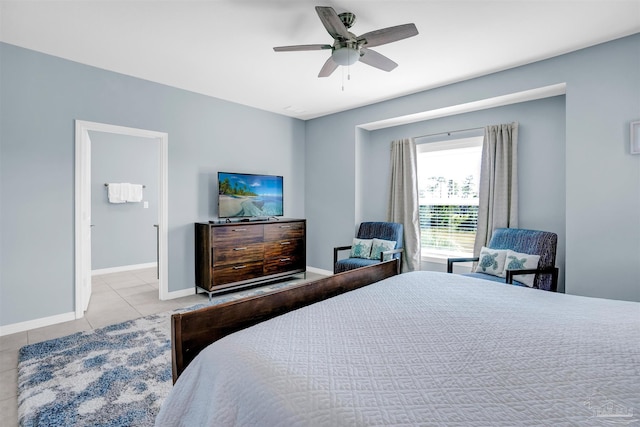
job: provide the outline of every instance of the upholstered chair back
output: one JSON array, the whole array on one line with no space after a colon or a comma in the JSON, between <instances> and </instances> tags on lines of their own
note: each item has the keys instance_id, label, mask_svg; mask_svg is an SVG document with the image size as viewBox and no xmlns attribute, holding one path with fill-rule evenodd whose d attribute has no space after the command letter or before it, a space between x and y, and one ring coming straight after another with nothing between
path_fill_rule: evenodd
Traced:
<instances>
[{"instance_id":1,"label":"upholstered chair back","mask_svg":"<svg viewBox=\"0 0 640 427\"><path fill-rule=\"evenodd\" d=\"M356 238L369 240L376 239L391 241L395 241L395 248L392 249L399 251L391 255L394 258L402 260L401 251L403 247L403 225L399 223L385 222L362 222L359 227ZM338 260L338 251L351 248L350 246L334 247L334 273L338 273L378 263L380 262L380 258L373 258L351 257Z\"/></svg>"},{"instance_id":2,"label":"upholstered chair back","mask_svg":"<svg viewBox=\"0 0 640 427\"><path fill-rule=\"evenodd\" d=\"M492 249L510 249L517 252L540 256L538 268L555 267L557 242L557 234L550 232L524 229L506 228L499 228L494 230L490 241L488 247ZM534 287L545 290L550 290L552 287L552 276L548 274L540 274L535 277Z\"/></svg>"},{"instance_id":3,"label":"upholstered chair back","mask_svg":"<svg viewBox=\"0 0 640 427\"><path fill-rule=\"evenodd\" d=\"M376 238L386 240L395 241L396 245L395 249L403 248L403 225L399 223L387 222L362 222L360 226L356 237L362 239L371 239ZM395 259L400 255L396 254Z\"/></svg>"}]
</instances>

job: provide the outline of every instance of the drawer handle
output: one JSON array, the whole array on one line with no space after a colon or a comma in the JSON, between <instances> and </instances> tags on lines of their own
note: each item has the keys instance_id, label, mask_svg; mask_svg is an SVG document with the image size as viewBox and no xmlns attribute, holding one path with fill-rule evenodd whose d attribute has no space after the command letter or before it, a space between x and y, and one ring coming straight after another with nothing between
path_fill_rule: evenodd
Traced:
<instances>
[{"instance_id":1,"label":"drawer handle","mask_svg":"<svg viewBox=\"0 0 640 427\"><path fill-rule=\"evenodd\" d=\"M240 266L234 266L233 269L236 270L242 269L246 268L246 265L242 265Z\"/></svg>"},{"instance_id":2,"label":"drawer handle","mask_svg":"<svg viewBox=\"0 0 640 427\"><path fill-rule=\"evenodd\" d=\"M248 249L245 247L238 247L240 248L235 248L232 250L237 251L242 251Z\"/></svg>"},{"instance_id":3,"label":"drawer handle","mask_svg":"<svg viewBox=\"0 0 640 427\"><path fill-rule=\"evenodd\" d=\"M233 229L231 230L235 232L240 231L245 231L248 229L244 228L235 228L237 229Z\"/></svg>"},{"instance_id":4,"label":"drawer handle","mask_svg":"<svg viewBox=\"0 0 640 427\"><path fill-rule=\"evenodd\" d=\"M292 244L288 241L284 242L279 243L282 245L288 245Z\"/></svg>"},{"instance_id":5,"label":"drawer handle","mask_svg":"<svg viewBox=\"0 0 640 427\"><path fill-rule=\"evenodd\" d=\"M279 260L281 261L279 262L286 262L291 260L291 258L284 258Z\"/></svg>"},{"instance_id":6,"label":"drawer handle","mask_svg":"<svg viewBox=\"0 0 640 427\"><path fill-rule=\"evenodd\" d=\"M291 226L287 225L281 225L280 228L291 228Z\"/></svg>"}]
</instances>

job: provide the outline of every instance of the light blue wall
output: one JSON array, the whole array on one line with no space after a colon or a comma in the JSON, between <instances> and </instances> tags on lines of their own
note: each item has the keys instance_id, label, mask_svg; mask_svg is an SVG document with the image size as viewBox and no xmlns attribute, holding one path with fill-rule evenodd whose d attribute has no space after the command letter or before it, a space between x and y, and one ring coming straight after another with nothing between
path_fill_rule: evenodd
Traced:
<instances>
[{"instance_id":1,"label":"light blue wall","mask_svg":"<svg viewBox=\"0 0 640 427\"><path fill-rule=\"evenodd\" d=\"M283 175L285 180L285 216L304 217L305 161L304 122L279 115L91 67L5 44L0 44L0 91L1 95L0 128L0 239L0 325L7 325L67 313L74 312L74 120L78 119L163 132L169 135L168 159L169 201L168 223L169 255L169 291L194 287L193 222L216 218L215 174L220 170Z\"/></svg>"},{"instance_id":2,"label":"light blue wall","mask_svg":"<svg viewBox=\"0 0 640 427\"><path fill-rule=\"evenodd\" d=\"M306 209L309 226L308 258L311 265L331 270L332 247L350 240L356 225L369 210L359 201L365 196L383 200L386 189L357 182L356 177L362 181L362 172L355 168L363 163L356 155L363 156L363 132L355 127L365 123L452 106L566 82L565 113L565 163L561 168L565 173L565 207L551 204L536 209L541 224L544 210L554 211L550 218L564 217L565 241L565 287L566 293L640 301L640 163L640 156L629 154L629 123L640 118L640 34L631 36L547 60L478 78L309 121L306 128L307 158ZM454 116L446 125L453 129L466 128L462 116ZM523 124L527 124L527 117L512 117Z\"/></svg>"},{"instance_id":3,"label":"light blue wall","mask_svg":"<svg viewBox=\"0 0 640 427\"><path fill-rule=\"evenodd\" d=\"M152 263L157 261L157 230L153 224L158 224L159 214L159 162L160 148L159 139L146 138L102 132L90 131L91 149L91 210L92 270ZM144 185L142 202L110 204L108 197L108 191L104 184L122 182Z\"/></svg>"}]
</instances>

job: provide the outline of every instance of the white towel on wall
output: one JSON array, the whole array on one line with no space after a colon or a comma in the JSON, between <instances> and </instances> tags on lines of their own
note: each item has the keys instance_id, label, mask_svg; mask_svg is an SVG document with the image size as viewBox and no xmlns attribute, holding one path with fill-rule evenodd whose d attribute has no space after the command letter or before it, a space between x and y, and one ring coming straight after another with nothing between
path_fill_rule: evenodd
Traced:
<instances>
[{"instance_id":1,"label":"white towel on wall","mask_svg":"<svg viewBox=\"0 0 640 427\"><path fill-rule=\"evenodd\" d=\"M110 203L142 202L143 197L143 185L139 184L121 183L108 183L108 199Z\"/></svg>"},{"instance_id":2,"label":"white towel on wall","mask_svg":"<svg viewBox=\"0 0 640 427\"><path fill-rule=\"evenodd\" d=\"M125 190L124 186L129 184L115 183L108 183L107 188L108 186L108 199L110 203L126 203L126 197Z\"/></svg>"},{"instance_id":3,"label":"white towel on wall","mask_svg":"<svg viewBox=\"0 0 640 427\"><path fill-rule=\"evenodd\" d=\"M127 202L141 202L143 198L143 185L137 184L129 184L128 195L126 199Z\"/></svg>"}]
</instances>

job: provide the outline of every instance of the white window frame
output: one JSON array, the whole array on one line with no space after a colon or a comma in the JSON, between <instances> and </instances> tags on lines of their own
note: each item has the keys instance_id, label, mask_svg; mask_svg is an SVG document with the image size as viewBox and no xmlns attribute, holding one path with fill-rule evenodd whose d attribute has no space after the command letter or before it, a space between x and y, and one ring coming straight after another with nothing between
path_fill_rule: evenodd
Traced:
<instances>
[{"instance_id":1,"label":"white window frame","mask_svg":"<svg viewBox=\"0 0 640 427\"><path fill-rule=\"evenodd\" d=\"M467 137L444 141L440 141L416 144L418 156L422 153L466 148L477 147L482 147L484 138L481 134L480 136ZM422 252L421 257L422 261L440 264L446 264L447 260L451 255L428 253Z\"/></svg>"}]
</instances>

